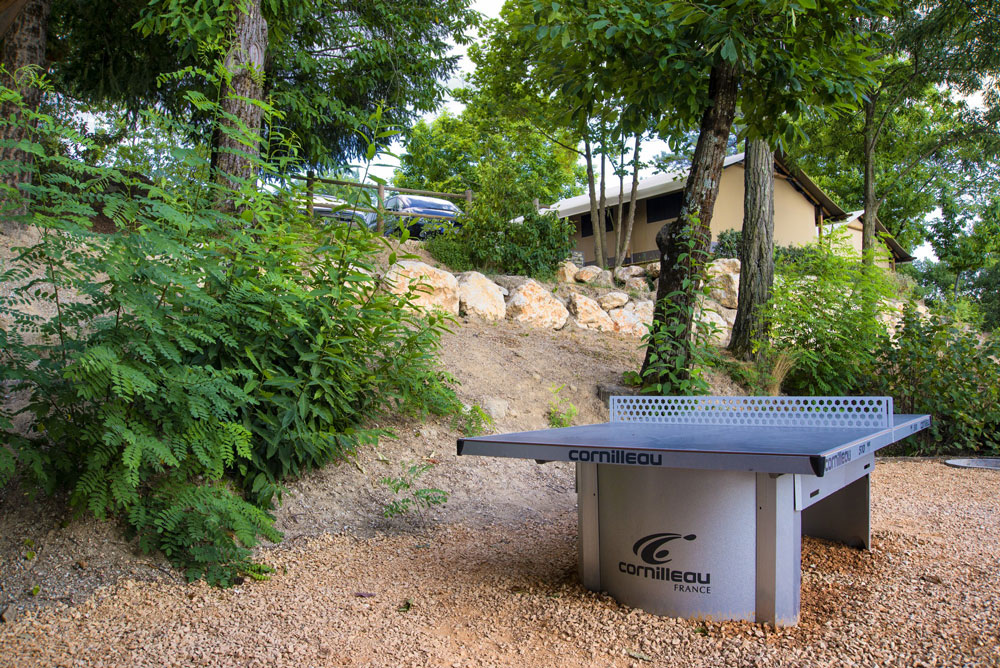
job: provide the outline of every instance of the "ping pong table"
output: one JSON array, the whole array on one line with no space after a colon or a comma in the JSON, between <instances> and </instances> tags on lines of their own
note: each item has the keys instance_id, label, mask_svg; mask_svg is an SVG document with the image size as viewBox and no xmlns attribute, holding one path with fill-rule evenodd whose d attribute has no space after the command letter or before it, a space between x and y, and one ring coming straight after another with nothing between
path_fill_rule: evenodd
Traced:
<instances>
[{"instance_id":1,"label":"ping pong table","mask_svg":"<svg viewBox=\"0 0 1000 668\"><path fill-rule=\"evenodd\" d=\"M607 592L624 604L661 615L718 620L747 620L794 626L800 617L801 535L806 534L865 548L870 546L870 478L876 451L931 425L928 415L894 415L891 397L679 397L617 396L610 399L610 423L458 439L458 454L575 462L578 503L578 562L582 584L590 590Z\"/></svg>"}]
</instances>

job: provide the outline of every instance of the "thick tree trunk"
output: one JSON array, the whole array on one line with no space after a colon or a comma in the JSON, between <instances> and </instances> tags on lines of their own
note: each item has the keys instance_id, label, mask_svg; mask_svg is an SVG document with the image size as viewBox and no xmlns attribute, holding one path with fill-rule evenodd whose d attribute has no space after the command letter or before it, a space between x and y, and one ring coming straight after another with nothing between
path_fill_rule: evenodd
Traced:
<instances>
[{"instance_id":1,"label":"thick tree trunk","mask_svg":"<svg viewBox=\"0 0 1000 668\"><path fill-rule=\"evenodd\" d=\"M624 236L621 247L619 249L619 256L616 262L616 266L622 264L631 242L631 237L633 228L636 205L636 197L639 180L639 159L641 136L637 135L635 141L632 164L633 168L632 180L629 199L630 205L628 216L624 229Z\"/></svg>"},{"instance_id":2,"label":"thick tree trunk","mask_svg":"<svg viewBox=\"0 0 1000 668\"><path fill-rule=\"evenodd\" d=\"M593 165L593 157L592 148L588 138L585 138L585 153L590 202L591 217L595 240L594 245L595 258L599 266L603 268L603 264L602 259L604 255L603 235L597 233L597 223L599 212L599 208L595 184L595 177Z\"/></svg>"},{"instance_id":3,"label":"thick tree trunk","mask_svg":"<svg viewBox=\"0 0 1000 668\"><path fill-rule=\"evenodd\" d=\"M14 20L3 40L1 59L8 76L3 77L3 85L20 91L26 107L33 110L37 109L41 100L41 92L38 88L26 85L21 69L30 66L37 66L43 70L47 69L46 47L48 18L50 11L51 0L29 0ZM5 143L0 149L0 159L10 165L0 176L3 183L15 189L22 184L30 182L32 158L26 152L6 145L24 139L25 124L13 125L0 125L0 140ZM0 234L11 234L22 225L13 219L26 214L26 207L19 202L1 201L0 206ZM15 105L7 104L0 108L0 118L8 119L19 113ZM5 193L0 193L0 199L7 200ZM12 169L16 165L20 167Z\"/></svg>"},{"instance_id":4,"label":"thick tree trunk","mask_svg":"<svg viewBox=\"0 0 1000 668\"><path fill-rule=\"evenodd\" d=\"M224 89L221 103L224 116L221 121L221 128L217 135L216 182L226 190L238 189L240 184L253 177L255 172L252 156L256 156L259 150L258 139L264 111L255 102L263 99L264 62L268 37L268 25L261 12L261 0L246 0L238 6L234 28L234 41L226 58L226 65L232 77ZM228 212L236 210L231 195L220 197L220 210ZM244 135L239 129L236 118L246 126L249 135Z\"/></svg>"},{"instance_id":5,"label":"thick tree trunk","mask_svg":"<svg viewBox=\"0 0 1000 668\"><path fill-rule=\"evenodd\" d=\"M867 265L873 262L875 238L875 223L878 207L875 191L875 178L874 157L876 140L875 129L875 106L873 102L867 100L864 104L865 119L863 142L864 181L863 202L864 212L862 218L863 231L862 236L862 252L864 261Z\"/></svg>"},{"instance_id":6,"label":"thick tree trunk","mask_svg":"<svg viewBox=\"0 0 1000 668\"><path fill-rule=\"evenodd\" d=\"M711 242L710 224L718 191L730 133L733 125L739 88L739 75L735 67L727 63L714 65L710 73L709 90L710 105L703 115L690 173L685 187L679 218L661 228L655 237L661 258L653 325L663 336L651 336L642 369L642 375L647 382L653 380L669 385L674 382L665 374L651 369L654 353L658 356L657 369L672 369L676 379L682 381L689 379L692 347L692 332L698 286L702 278L704 259ZM648 372L657 377L651 379Z\"/></svg>"},{"instance_id":7,"label":"thick tree trunk","mask_svg":"<svg viewBox=\"0 0 1000 668\"><path fill-rule=\"evenodd\" d=\"M750 360L757 357L754 347L755 342L766 335L766 323L761 314L761 309L770 296L774 274L773 246L774 206L774 155L765 140L748 140L745 155L745 187L744 216L740 249L741 266L738 307L729 349L737 359Z\"/></svg>"}]
</instances>

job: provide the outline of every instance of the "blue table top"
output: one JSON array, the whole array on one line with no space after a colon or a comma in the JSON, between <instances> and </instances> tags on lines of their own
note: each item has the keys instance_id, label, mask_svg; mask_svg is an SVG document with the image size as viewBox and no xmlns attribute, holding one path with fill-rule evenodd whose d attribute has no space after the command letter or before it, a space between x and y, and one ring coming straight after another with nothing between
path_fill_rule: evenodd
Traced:
<instances>
[{"instance_id":1,"label":"blue table top","mask_svg":"<svg viewBox=\"0 0 1000 668\"><path fill-rule=\"evenodd\" d=\"M930 426L930 416L898 414L893 416L893 427L870 428L663 424L627 422L608 423L458 439L458 454L527 458L543 461L569 461L688 468L810 474L819 476Z\"/></svg>"}]
</instances>

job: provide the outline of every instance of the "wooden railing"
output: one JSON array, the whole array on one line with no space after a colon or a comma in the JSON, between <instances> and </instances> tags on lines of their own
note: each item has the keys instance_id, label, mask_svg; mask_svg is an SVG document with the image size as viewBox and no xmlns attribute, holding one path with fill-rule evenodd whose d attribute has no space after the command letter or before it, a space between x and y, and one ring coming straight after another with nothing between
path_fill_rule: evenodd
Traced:
<instances>
[{"instance_id":1,"label":"wooden railing","mask_svg":"<svg viewBox=\"0 0 1000 668\"><path fill-rule=\"evenodd\" d=\"M306 182L308 202L307 207L309 214L313 216L314 185L320 183L377 190L377 207L373 209L368 207L352 207L355 211L372 212L377 214L377 226L376 230L379 235L384 234L384 220L386 211L384 207L386 191L402 194L409 194L460 200L464 200L470 205L475 195L470 189L461 194L394 187L383 184L370 184L337 179L331 179L316 177L310 172L305 176L291 176L292 179ZM449 216L441 216L403 212L392 212L393 216L431 219L438 220L451 220Z\"/></svg>"}]
</instances>

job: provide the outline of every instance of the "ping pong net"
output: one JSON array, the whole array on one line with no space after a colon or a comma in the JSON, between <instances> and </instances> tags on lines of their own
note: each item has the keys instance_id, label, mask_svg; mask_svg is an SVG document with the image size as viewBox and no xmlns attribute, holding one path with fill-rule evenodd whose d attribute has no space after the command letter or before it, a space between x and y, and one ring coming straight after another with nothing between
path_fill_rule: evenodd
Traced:
<instances>
[{"instance_id":1,"label":"ping pong net","mask_svg":"<svg viewBox=\"0 0 1000 668\"><path fill-rule=\"evenodd\" d=\"M893 427L893 401L891 397L818 397L784 396L778 397L716 396L611 396L610 401L610 422L656 423L684 425L717 425L787 427L857 428L885 429Z\"/></svg>"}]
</instances>

